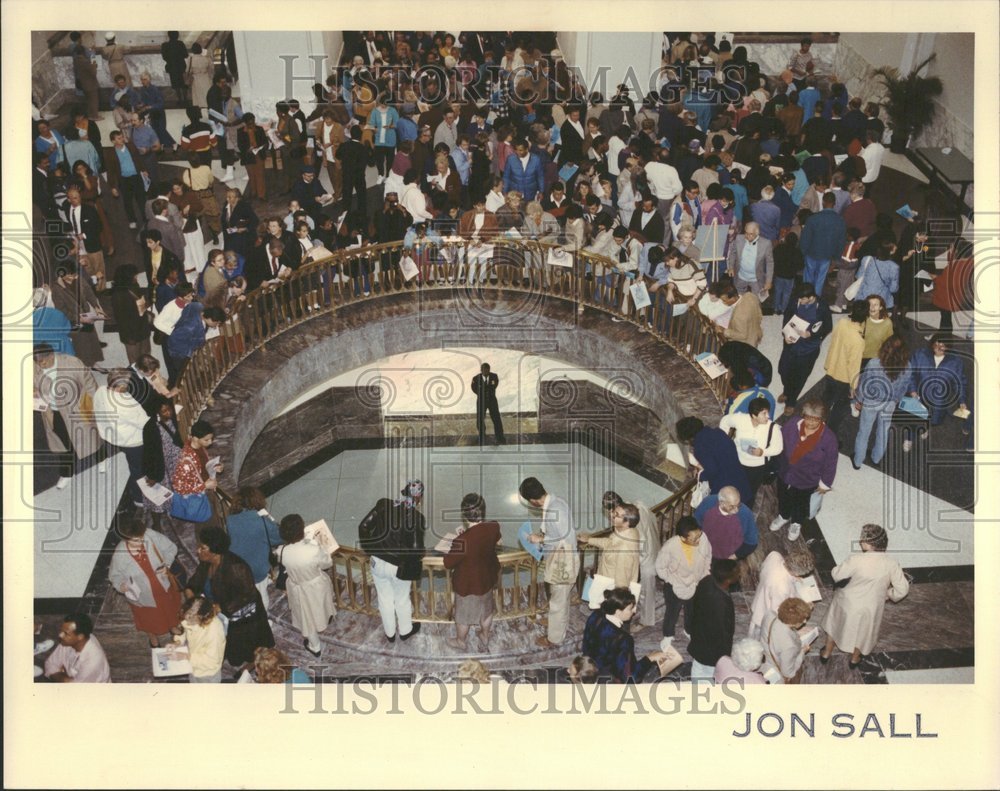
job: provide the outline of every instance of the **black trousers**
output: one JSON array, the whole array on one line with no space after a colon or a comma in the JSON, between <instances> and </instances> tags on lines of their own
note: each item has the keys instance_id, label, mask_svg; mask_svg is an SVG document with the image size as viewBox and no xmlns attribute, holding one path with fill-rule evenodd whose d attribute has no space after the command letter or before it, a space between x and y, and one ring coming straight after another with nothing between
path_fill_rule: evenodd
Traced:
<instances>
[{"instance_id":1,"label":"black trousers","mask_svg":"<svg viewBox=\"0 0 1000 791\"><path fill-rule=\"evenodd\" d=\"M477 426L481 444L484 440L485 434L485 415L488 410L492 421L495 436L498 442L505 441L504 433L498 404L495 398L487 400L482 398L477 398Z\"/></svg>"},{"instance_id":2,"label":"black trousers","mask_svg":"<svg viewBox=\"0 0 1000 791\"><path fill-rule=\"evenodd\" d=\"M824 379L824 393L823 397L829 410L827 424L835 433L850 409L850 384L835 379L827 375Z\"/></svg>"},{"instance_id":3,"label":"black trousers","mask_svg":"<svg viewBox=\"0 0 1000 791\"><path fill-rule=\"evenodd\" d=\"M138 223L144 221L144 208L146 195L141 175L122 177L120 184L120 190L126 215L130 223Z\"/></svg>"},{"instance_id":4,"label":"black trousers","mask_svg":"<svg viewBox=\"0 0 1000 791\"><path fill-rule=\"evenodd\" d=\"M664 583L665 612L662 629L662 634L666 637L674 636L677 619L683 608L684 618L684 629L690 634L692 630L692 599L680 599L674 591L670 583Z\"/></svg>"},{"instance_id":5,"label":"black trousers","mask_svg":"<svg viewBox=\"0 0 1000 791\"><path fill-rule=\"evenodd\" d=\"M781 517L801 525L808 521L810 499L814 489L805 490L789 486L778 477L777 482L777 490L779 513Z\"/></svg>"},{"instance_id":6,"label":"black trousers","mask_svg":"<svg viewBox=\"0 0 1000 791\"><path fill-rule=\"evenodd\" d=\"M792 407L796 406L798 398L812 370L819 355L819 349L804 355L795 355L790 353L786 347L779 360L779 373L783 386L786 407Z\"/></svg>"}]
</instances>

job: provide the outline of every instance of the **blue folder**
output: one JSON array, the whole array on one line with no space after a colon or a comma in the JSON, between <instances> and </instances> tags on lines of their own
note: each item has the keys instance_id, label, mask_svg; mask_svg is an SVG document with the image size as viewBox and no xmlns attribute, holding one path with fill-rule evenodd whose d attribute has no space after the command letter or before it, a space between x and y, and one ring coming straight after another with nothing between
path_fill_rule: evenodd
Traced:
<instances>
[{"instance_id":1,"label":"blue folder","mask_svg":"<svg viewBox=\"0 0 1000 791\"><path fill-rule=\"evenodd\" d=\"M532 543L528 538L533 532L532 526L530 521L521 524L518 534L518 539L521 546L539 562L542 560L543 555L541 545Z\"/></svg>"}]
</instances>

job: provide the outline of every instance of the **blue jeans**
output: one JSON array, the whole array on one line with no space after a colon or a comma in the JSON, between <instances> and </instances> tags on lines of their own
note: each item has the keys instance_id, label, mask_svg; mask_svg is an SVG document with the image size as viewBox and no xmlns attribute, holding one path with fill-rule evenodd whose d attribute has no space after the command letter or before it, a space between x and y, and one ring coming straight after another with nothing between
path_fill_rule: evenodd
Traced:
<instances>
[{"instance_id":1,"label":"blue jeans","mask_svg":"<svg viewBox=\"0 0 1000 791\"><path fill-rule=\"evenodd\" d=\"M805 256L805 268L803 277L803 281L813 285L818 296L822 295L823 289L828 271L831 263L831 259L819 259Z\"/></svg>"},{"instance_id":2,"label":"blue jeans","mask_svg":"<svg viewBox=\"0 0 1000 791\"><path fill-rule=\"evenodd\" d=\"M775 277L773 280L773 310L776 315L783 315L790 299L794 283L793 279Z\"/></svg>"},{"instance_id":3,"label":"blue jeans","mask_svg":"<svg viewBox=\"0 0 1000 791\"><path fill-rule=\"evenodd\" d=\"M875 430L875 441L871 456L873 464L878 464L885 455L890 424L895 410L895 402L886 404L877 404L873 406L864 405L860 411L858 432L856 436L853 457L854 466L861 466L867 456L869 438L873 429Z\"/></svg>"}]
</instances>

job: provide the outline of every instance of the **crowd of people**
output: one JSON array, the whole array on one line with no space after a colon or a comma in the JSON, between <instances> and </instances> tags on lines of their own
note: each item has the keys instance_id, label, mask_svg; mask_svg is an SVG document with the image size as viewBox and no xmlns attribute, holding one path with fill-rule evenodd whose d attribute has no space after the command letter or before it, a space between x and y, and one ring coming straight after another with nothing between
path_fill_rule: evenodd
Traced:
<instances>
[{"instance_id":1,"label":"crowd of people","mask_svg":"<svg viewBox=\"0 0 1000 791\"><path fill-rule=\"evenodd\" d=\"M715 322L726 340L718 355L728 371L730 393L719 429L685 417L675 428L699 474L698 506L661 548L647 509L606 493L610 535L578 538L601 549L601 573L616 584L588 622L582 653L605 675L624 680L672 670L679 655L670 646L637 660L630 634L654 623L656 577L664 584L663 636L671 639L682 610L696 677L718 676L722 667L756 674L766 652L787 680L801 670L790 648L808 618L807 605L790 594L762 611L747 642L733 644L731 585L760 542L753 511L760 488L775 482L779 514L769 526L795 542L835 481L840 442L837 431L849 412L860 416L851 459L856 466L884 459L899 402L911 402L905 451L956 410L965 415L971 451L971 399L961 359L951 351L951 313L967 306L972 262L960 247L951 248L948 269L937 273L926 223L907 216L901 236L871 198L883 172L885 127L873 97L855 97L817 73L805 38L781 74L765 76L743 48L704 34L671 34L655 92L633 97L627 84L588 94L547 33L368 33L345 34L345 57L315 91L315 104L308 117L295 99L279 102L271 120L245 113L232 94L232 74L171 33L163 51L171 83L189 115L178 144L166 129L163 94L144 73L135 87L127 67L114 70L114 130L103 146L86 79L80 80L87 100L63 131L37 120L33 148L33 202L37 216L62 229L67 242L35 290L34 402L38 435L58 461L60 490L92 458L103 472L108 456L121 449L129 469L126 501L140 514L123 528L110 575L153 647L170 632L211 655L192 676L217 681L223 657L234 669L251 665L257 650L274 648L267 617L270 549L282 544L293 623L314 655L335 612L325 556L303 534L301 517L269 518L260 493L242 492L229 524L199 531L199 567L185 584L170 569L177 549L158 532L163 512L199 524L221 465L208 457L214 429L199 420L182 441L173 403L188 360L238 314L249 292L281 288L292 272L337 250L398 241L420 266L417 282L434 279L435 251L455 236L474 246L501 237L539 241L607 257L611 264L587 273L610 291L616 278L645 284L666 320L691 310ZM422 483L410 481L398 501L384 500L368 517L388 529L366 539L385 637L405 641L420 630L408 608L413 559L423 554ZM462 500L463 551L445 555L456 592L454 649L465 651L474 627L481 650L489 651L498 531L478 494ZM545 514L538 542L545 558L550 610L542 648L562 647L578 567L577 538L567 504L530 477L521 484L520 497ZM907 314L921 307L921 284L932 281L943 324L927 349L910 348ZM868 653L876 635L859 633L848 592L826 631L846 651ZM142 246L142 261L117 261L108 206L118 199ZM781 396L769 394L773 366L760 351L765 312L782 316ZM377 272L400 266L400 259L358 257L350 268L356 295L378 288ZM104 372L99 322L111 319L116 326L130 366ZM821 397L798 401L829 335ZM896 569L861 561L846 592L870 570L905 595ZM160 175L159 157L178 147L190 163L175 180ZM96 645L86 618L70 617L67 640ZM884 550L885 535L866 525L861 545ZM218 157L230 184L221 203L212 164ZM288 198L286 213L267 208L275 188ZM330 296L317 289L307 301L317 310ZM234 188L237 164L247 174L246 190ZM227 620L227 636L212 625L219 614Z\"/></svg>"}]
</instances>

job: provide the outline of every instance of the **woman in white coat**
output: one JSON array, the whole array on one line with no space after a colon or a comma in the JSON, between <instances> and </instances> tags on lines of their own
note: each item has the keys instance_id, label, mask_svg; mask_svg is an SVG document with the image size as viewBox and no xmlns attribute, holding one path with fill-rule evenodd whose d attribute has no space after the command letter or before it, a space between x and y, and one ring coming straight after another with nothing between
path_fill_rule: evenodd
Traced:
<instances>
[{"instance_id":1,"label":"woman in white coat","mask_svg":"<svg viewBox=\"0 0 1000 791\"><path fill-rule=\"evenodd\" d=\"M752 603L749 636L755 639L761 639L761 625L769 612L776 612L784 600L798 596L796 584L798 579L808 574L814 567L813 556L809 551L795 548L787 557L776 551L769 552L760 567L758 582Z\"/></svg>"},{"instance_id":2,"label":"woman in white coat","mask_svg":"<svg viewBox=\"0 0 1000 791\"><path fill-rule=\"evenodd\" d=\"M846 581L846 585L836 591L822 627L828 635L826 645L819 658L824 665L829 659L835 646L852 652L850 667L854 670L860 663L861 657L871 652L877 640L886 600L899 601L908 594L909 584L898 562L885 554L888 542L884 528L875 524L865 524L862 529L860 541L862 551L851 555L831 572L835 582Z\"/></svg>"},{"instance_id":3,"label":"woman in white coat","mask_svg":"<svg viewBox=\"0 0 1000 791\"><path fill-rule=\"evenodd\" d=\"M661 547L655 562L656 573L664 582L664 594L666 606L663 624L663 637L673 637L677 618L683 608L684 614L683 637L690 638L692 615L691 601L700 580L709 574L712 560L712 551L710 542L692 516L684 516L679 519L675 527L675 534Z\"/></svg>"},{"instance_id":4,"label":"woman in white coat","mask_svg":"<svg viewBox=\"0 0 1000 791\"><path fill-rule=\"evenodd\" d=\"M321 655L322 644L319 639L319 633L327 628L336 613L332 581L327 571L332 565L331 555L316 543L304 536L305 521L297 514L291 514L281 519L278 532L285 543L278 552L279 558L288 575L286 592L293 626L303 634L305 648L317 658Z\"/></svg>"}]
</instances>

